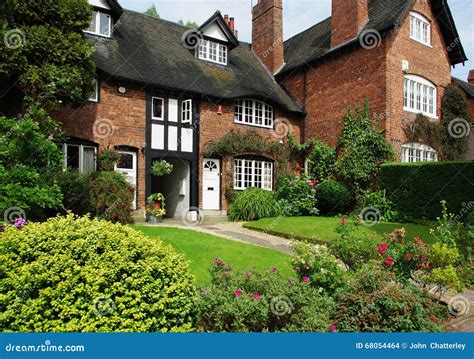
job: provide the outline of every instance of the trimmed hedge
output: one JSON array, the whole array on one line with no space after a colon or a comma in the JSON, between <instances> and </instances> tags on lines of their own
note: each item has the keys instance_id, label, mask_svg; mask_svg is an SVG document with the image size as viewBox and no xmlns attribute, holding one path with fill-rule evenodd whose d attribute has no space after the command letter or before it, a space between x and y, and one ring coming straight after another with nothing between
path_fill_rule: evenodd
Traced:
<instances>
[{"instance_id":1,"label":"trimmed hedge","mask_svg":"<svg viewBox=\"0 0 474 359\"><path fill-rule=\"evenodd\" d=\"M440 216L442 210L440 200L446 200L449 212L458 214L470 201L474 201L474 162L459 161L457 162L416 163L404 164L388 164L382 165L379 177L381 188L387 190L387 196L395 205L397 209L411 215L415 218L429 218L434 219Z\"/></svg>"}]
</instances>

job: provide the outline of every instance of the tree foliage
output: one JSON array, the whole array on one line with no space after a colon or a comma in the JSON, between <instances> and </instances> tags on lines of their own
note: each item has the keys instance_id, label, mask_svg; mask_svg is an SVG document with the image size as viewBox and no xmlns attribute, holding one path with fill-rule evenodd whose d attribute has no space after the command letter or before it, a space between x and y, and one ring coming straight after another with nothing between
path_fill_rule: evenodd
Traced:
<instances>
[{"instance_id":1,"label":"tree foliage","mask_svg":"<svg viewBox=\"0 0 474 359\"><path fill-rule=\"evenodd\" d=\"M80 102L86 99L93 89L93 81L95 74L95 64L92 57L93 49L85 40L83 29L87 28L91 20L91 7L86 0L3 0L0 7L0 37L5 40L0 42L0 76L6 79L10 87L15 87L27 102L42 105L55 105L61 100L76 102ZM1 112L6 113L5 109L0 109Z\"/></svg>"},{"instance_id":2,"label":"tree foliage","mask_svg":"<svg viewBox=\"0 0 474 359\"><path fill-rule=\"evenodd\" d=\"M154 3L143 13L146 15L154 17L159 19L160 17L156 8L155 4Z\"/></svg>"}]
</instances>

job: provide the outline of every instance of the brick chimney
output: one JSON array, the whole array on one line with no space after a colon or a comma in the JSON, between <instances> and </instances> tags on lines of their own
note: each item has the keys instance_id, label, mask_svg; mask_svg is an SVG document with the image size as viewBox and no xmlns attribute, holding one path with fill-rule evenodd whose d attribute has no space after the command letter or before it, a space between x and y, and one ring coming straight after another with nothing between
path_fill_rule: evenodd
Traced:
<instances>
[{"instance_id":1,"label":"brick chimney","mask_svg":"<svg viewBox=\"0 0 474 359\"><path fill-rule=\"evenodd\" d=\"M335 47L355 38L359 35L359 32L366 23L368 19L368 0L332 0L331 36L331 47Z\"/></svg>"},{"instance_id":2,"label":"brick chimney","mask_svg":"<svg viewBox=\"0 0 474 359\"><path fill-rule=\"evenodd\" d=\"M283 15L282 0L258 0L257 4L253 7L252 16L253 25L252 28L252 48L255 53L272 74L276 74L284 65L283 21Z\"/></svg>"},{"instance_id":3,"label":"brick chimney","mask_svg":"<svg viewBox=\"0 0 474 359\"><path fill-rule=\"evenodd\" d=\"M235 30L235 21L234 17L228 17L230 16L226 14L225 16L224 14L224 19L226 23L229 27L234 35L238 38L238 32L239 31Z\"/></svg>"},{"instance_id":4,"label":"brick chimney","mask_svg":"<svg viewBox=\"0 0 474 359\"><path fill-rule=\"evenodd\" d=\"M469 83L474 85L474 70L470 70L468 77L468 81Z\"/></svg>"}]
</instances>

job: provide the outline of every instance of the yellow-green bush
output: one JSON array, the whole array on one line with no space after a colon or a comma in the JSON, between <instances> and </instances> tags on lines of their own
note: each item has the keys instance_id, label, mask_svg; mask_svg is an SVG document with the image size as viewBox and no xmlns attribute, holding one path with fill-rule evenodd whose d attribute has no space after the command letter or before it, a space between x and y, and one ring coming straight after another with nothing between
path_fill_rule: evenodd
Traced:
<instances>
[{"instance_id":1,"label":"yellow-green bush","mask_svg":"<svg viewBox=\"0 0 474 359\"><path fill-rule=\"evenodd\" d=\"M35 223L25 226L21 231L13 227L6 228L0 235L0 331L53 332L63 331L72 332L91 332L126 331L133 332L176 331L188 331L192 329L194 281L182 256L177 254L171 247L165 246L158 240L152 240L128 227L94 219L70 215L51 219L44 223Z\"/></svg>"}]
</instances>

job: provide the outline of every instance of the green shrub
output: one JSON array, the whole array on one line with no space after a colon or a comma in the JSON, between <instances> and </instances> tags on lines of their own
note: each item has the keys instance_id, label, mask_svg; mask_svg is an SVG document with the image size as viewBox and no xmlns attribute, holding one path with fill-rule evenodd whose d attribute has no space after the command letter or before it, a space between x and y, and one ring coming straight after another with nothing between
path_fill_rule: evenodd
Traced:
<instances>
[{"instance_id":1,"label":"green shrub","mask_svg":"<svg viewBox=\"0 0 474 359\"><path fill-rule=\"evenodd\" d=\"M360 232L355 224L344 223L339 226L336 231L340 234L339 238L332 242L329 248L332 254L333 254L338 258L351 270L356 270L369 261L377 258L376 248L378 243L375 233L370 236L365 232Z\"/></svg>"},{"instance_id":2,"label":"green shrub","mask_svg":"<svg viewBox=\"0 0 474 359\"><path fill-rule=\"evenodd\" d=\"M115 166L119 163L121 157L120 153L112 148L107 148L99 153L98 160L99 167L101 171L113 171L115 170Z\"/></svg>"},{"instance_id":3,"label":"green shrub","mask_svg":"<svg viewBox=\"0 0 474 359\"><path fill-rule=\"evenodd\" d=\"M192 330L194 283L183 257L157 239L152 240L128 227L85 217L80 218L70 215L51 219L43 223L30 223L20 231L13 227L6 228L0 243L0 327L2 331L43 332L108 332L112 331L129 332L185 331Z\"/></svg>"},{"instance_id":4,"label":"green shrub","mask_svg":"<svg viewBox=\"0 0 474 359\"><path fill-rule=\"evenodd\" d=\"M377 266L369 264L360 269L351 279L347 287L342 289L337 296L337 307L333 316L337 330L347 332L394 332L441 331L442 327L438 324L439 320L447 317L446 309L423 294L421 290L411 284L403 285L396 281L395 275Z\"/></svg>"},{"instance_id":5,"label":"green shrub","mask_svg":"<svg viewBox=\"0 0 474 359\"><path fill-rule=\"evenodd\" d=\"M351 193L348 188L344 185L333 180L326 180L316 187L316 192L315 196L318 204L318 208L321 214L326 215L333 215L337 214L342 213L347 210L351 203L352 199Z\"/></svg>"},{"instance_id":6,"label":"green shrub","mask_svg":"<svg viewBox=\"0 0 474 359\"><path fill-rule=\"evenodd\" d=\"M251 221L263 218L277 217L281 214L281 210L273 192L257 188L249 188L238 195L233 204L229 206L229 219L232 221Z\"/></svg>"},{"instance_id":7,"label":"green shrub","mask_svg":"<svg viewBox=\"0 0 474 359\"><path fill-rule=\"evenodd\" d=\"M280 177L278 186L277 197L286 216L300 216L317 215L319 212L317 208L317 202L315 197L316 189L316 181L309 181L306 176L285 175Z\"/></svg>"},{"instance_id":8,"label":"green shrub","mask_svg":"<svg viewBox=\"0 0 474 359\"><path fill-rule=\"evenodd\" d=\"M235 202L235 200L239 192L234 189L233 186L227 186L225 192L225 196L226 200L229 205Z\"/></svg>"},{"instance_id":9,"label":"green shrub","mask_svg":"<svg viewBox=\"0 0 474 359\"><path fill-rule=\"evenodd\" d=\"M313 144L313 148L307 157L309 173L310 177L314 178L320 181L328 179L334 174L336 159L336 150L332 147L328 145L321 141L315 141Z\"/></svg>"},{"instance_id":10,"label":"green shrub","mask_svg":"<svg viewBox=\"0 0 474 359\"><path fill-rule=\"evenodd\" d=\"M197 302L197 329L202 331L237 332L315 331L330 331L330 314L334 305L332 299L320 294L310 285L304 282L289 280L285 278L274 268L265 273L253 272L236 272L228 265L219 259L215 259L215 263L211 270L212 280L212 285L201 290L200 298Z\"/></svg>"},{"instance_id":11,"label":"green shrub","mask_svg":"<svg viewBox=\"0 0 474 359\"><path fill-rule=\"evenodd\" d=\"M474 162L440 162L436 163L387 164L381 166L381 172L379 176L381 187L387 190L387 196L394 204L397 209L416 218L425 218L436 219L442 210L440 200L446 200L448 209L452 213L460 213L465 204L474 201L474 187L471 180L474 176Z\"/></svg>"},{"instance_id":12,"label":"green shrub","mask_svg":"<svg viewBox=\"0 0 474 359\"><path fill-rule=\"evenodd\" d=\"M328 250L324 247L317 247L304 243L298 243L293 247L294 255L292 259L293 268L298 275L300 279L309 283L316 288L331 295L339 288L345 285L348 277L347 273L341 268L336 258L330 254Z\"/></svg>"},{"instance_id":13,"label":"green shrub","mask_svg":"<svg viewBox=\"0 0 474 359\"><path fill-rule=\"evenodd\" d=\"M357 212L361 213L365 209L370 208L374 208L379 211L381 217L380 220L391 222L413 222L413 217L402 212L397 210L391 200L387 198L384 191L364 191L359 199L359 203Z\"/></svg>"},{"instance_id":14,"label":"green shrub","mask_svg":"<svg viewBox=\"0 0 474 359\"><path fill-rule=\"evenodd\" d=\"M114 222L119 222L123 224L127 223L130 221L135 188L127 182L122 174L114 172L97 172L92 175L92 182L91 184L93 200L92 202L97 216Z\"/></svg>"},{"instance_id":15,"label":"green shrub","mask_svg":"<svg viewBox=\"0 0 474 359\"><path fill-rule=\"evenodd\" d=\"M83 215L91 213L94 213L94 208L92 202L93 200L91 190L91 180L89 175L83 174L77 171L71 171L67 170L58 174L57 179L58 184L61 189L61 192L63 196L63 206L66 211L70 211L78 215Z\"/></svg>"}]
</instances>

